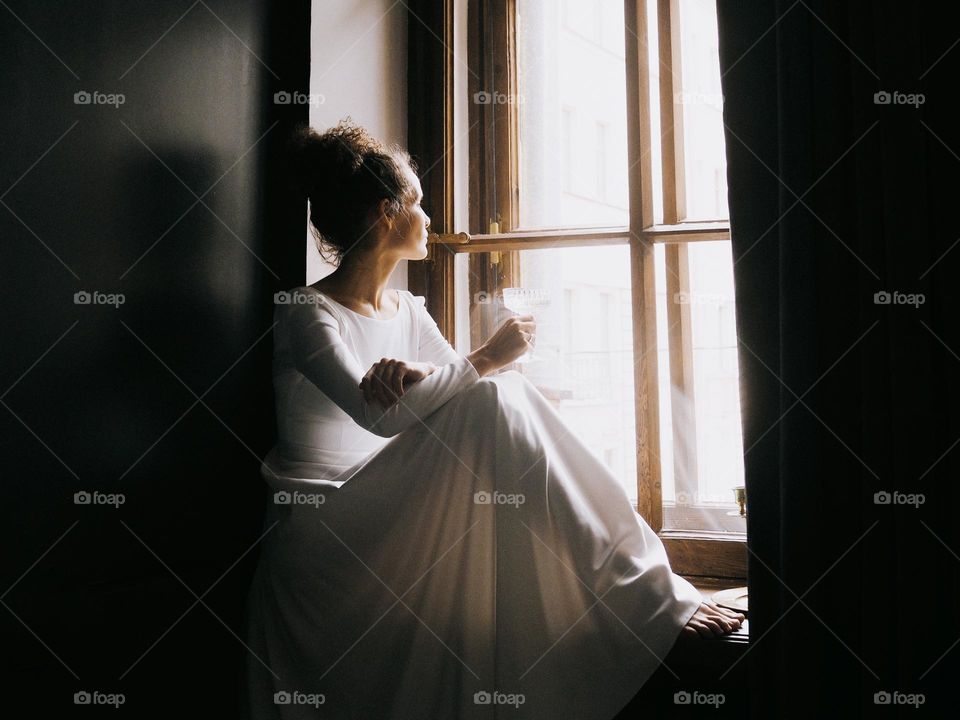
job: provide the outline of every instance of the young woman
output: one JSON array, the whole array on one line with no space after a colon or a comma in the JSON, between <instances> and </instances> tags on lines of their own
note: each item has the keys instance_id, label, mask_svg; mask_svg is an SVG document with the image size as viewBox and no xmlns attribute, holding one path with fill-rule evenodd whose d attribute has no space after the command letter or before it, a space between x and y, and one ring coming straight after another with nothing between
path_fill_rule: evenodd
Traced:
<instances>
[{"instance_id":1,"label":"young woman","mask_svg":"<svg viewBox=\"0 0 960 720\"><path fill-rule=\"evenodd\" d=\"M297 135L293 155L297 176L310 202L310 222L321 252L332 252L338 268L319 282L277 295L273 367L279 440L261 469L272 491L261 554L248 602L246 710L252 718L468 718L479 717L610 719L632 698L683 633L711 636L738 629L744 616L702 602L698 591L671 570L659 538L635 512L618 482L523 375L498 371L534 345L533 316L511 316L482 347L462 357L443 338L419 296L386 287L397 261L424 259L429 219L421 207L422 189L409 155L400 148L383 146L354 124L345 121L321 135L308 128Z\"/></svg>"}]
</instances>

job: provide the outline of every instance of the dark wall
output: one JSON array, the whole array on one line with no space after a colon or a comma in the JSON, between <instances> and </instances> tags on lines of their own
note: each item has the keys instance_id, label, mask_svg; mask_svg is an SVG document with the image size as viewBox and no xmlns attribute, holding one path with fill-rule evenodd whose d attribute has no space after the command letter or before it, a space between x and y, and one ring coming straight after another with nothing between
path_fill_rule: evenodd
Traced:
<instances>
[{"instance_id":1,"label":"dark wall","mask_svg":"<svg viewBox=\"0 0 960 720\"><path fill-rule=\"evenodd\" d=\"M236 674L246 652L240 640L244 595L256 553L265 488L258 475L260 460L275 440L270 367L273 291L302 283L305 205L284 186L279 152L291 123L307 117L307 105L277 105L275 91L308 91L310 2L179 2L107 0L55 4L7 0L0 10L0 159L0 275L3 291L0 378L0 470L3 490L0 631L3 684L30 703L32 717L47 709L75 711L73 693L82 690L126 694L120 713L144 718L167 708L233 718ZM76 504L76 492L123 493L122 506ZM76 103L76 92L123 94L123 104ZM77 303L80 292L122 295L122 304Z\"/></svg>"}]
</instances>

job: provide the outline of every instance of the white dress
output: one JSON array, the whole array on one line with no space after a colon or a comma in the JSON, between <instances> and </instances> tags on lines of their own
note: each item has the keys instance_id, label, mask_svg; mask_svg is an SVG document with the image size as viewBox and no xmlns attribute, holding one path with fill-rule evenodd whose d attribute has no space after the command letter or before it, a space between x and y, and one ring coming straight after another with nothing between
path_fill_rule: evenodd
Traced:
<instances>
[{"instance_id":1,"label":"white dress","mask_svg":"<svg viewBox=\"0 0 960 720\"><path fill-rule=\"evenodd\" d=\"M358 314L309 286L293 289L275 311L274 378L279 439L261 467L271 493L259 562L247 601L245 712L255 720L307 718L516 718L609 720L630 701L666 655L702 600L697 589L671 571L661 541L635 511L617 480L525 377L514 370L481 378L470 361L449 346L424 306L424 298L401 290L399 314L385 321ZM439 369L414 385L389 410L364 402L358 385L367 369L383 357L433 362Z\"/></svg>"}]
</instances>

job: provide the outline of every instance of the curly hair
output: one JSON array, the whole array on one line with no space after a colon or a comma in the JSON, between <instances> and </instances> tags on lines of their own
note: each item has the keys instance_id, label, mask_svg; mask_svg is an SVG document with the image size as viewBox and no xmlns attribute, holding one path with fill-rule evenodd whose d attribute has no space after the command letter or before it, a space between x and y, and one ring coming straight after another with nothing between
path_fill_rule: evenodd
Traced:
<instances>
[{"instance_id":1,"label":"curly hair","mask_svg":"<svg viewBox=\"0 0 960 720\"><path fill-rule=\"evenodd\" d=\"M386 146L375 139L363 128L357 125L348 117L321 134L309 126L301 125L294 130L288 149L294 182L309 201L310 230L315 239L318 251L325 261L339 264L345 254L355 247L361 248L369 238L370 212L383 199L388 200L387 217L397 217L406 203L415 199L416 190L403 170L417 171L408 151L396 145Z\"/></svg>"}]
</instances>

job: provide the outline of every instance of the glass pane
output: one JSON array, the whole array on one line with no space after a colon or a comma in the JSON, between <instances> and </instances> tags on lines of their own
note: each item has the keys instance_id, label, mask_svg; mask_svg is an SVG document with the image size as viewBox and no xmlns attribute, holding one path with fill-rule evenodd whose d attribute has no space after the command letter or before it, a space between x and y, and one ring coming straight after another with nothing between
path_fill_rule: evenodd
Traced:
<instances>
[{"instance_id":1,"label":"glass pane","mask_svg":"<svg viewBox=\"0 0 960 720\"><path fill-rule=\"evenodd\" d=\"M564 0L557 2L538 0L517 0L517 42L519 97L520 204L519 213L521 229L617 226L628 226L627 142L623 4L620 0Z\"/></svg>"},{"instance_id":2,"label":"glass pane","mask_svg":"<svg viewBox=\"0 0 960 720\"><path fill-rule=\"evenodd\" d=\"M743 483L742 432L740 410L732 257L730 242L697 242L689 245L689 263L695 388L699 485L704 495L719 502L731 502L732 488Z\"/></svg>"},{"instance_id":3,"label":"glass pane","mask_svg":"<svg viewBox=\"0 0 960 720\"><path fill-rule=\"evenodd\" d=\"M663 244L655 247L655 260L657 289L661 462L664 509L664 527L673 529L745 532L745 520L739 516L733 488L744 484L743 451L740 407L732 258L730 241L687 243L686 248L687 289L667 297L668 271ZM670 357L670 332L678 333L686 320L691 344L693 389L691 398L671 382L671 362L683 362L680 357ZM690 487L680 486L676 454L678 441L685 447L691 448L696 470ZM681 314L682 322L668 323L667 302L682 304L689 314ZM675 428L676 418L684 418L684 426Z\"/></svg>"},{"instance_id":4,"label":"glass pane","mask_svg":"<svg viewBox=\"0 0 960 720\"><path fill-rule=\"evenodd\" d=\"M681 88L675 94L675 118L682 121L682 140L686 203L686 211L682 220L691 221L723 220L728 219L725 149L722 115L722 95L720 77L716 4L702 0L679 0L679 19L681 66L680 78Z\"/></svg>"},{"instance_id":5,"label":"glass pane","mask_svg":"<svg viewBox=\"0 0 960 720\"><path fill-rule=\"evenodd\" d=\"M520 268L511 284L525 288L546 290L550 302L531 311L537 318L537 336L533 361L506 366L525 375L551 403L572 431L617 477L631 501L636 506L637 492L631 296L629 247L625 245L525 250L519 252ZM462 252L456 256L457 294L458 329L457 350L464 355L484 342L512 312L503 306L501 281L482 286L469 270L470 255ZM484 264L488 263L491 253L476 253Z\"/></svg>"}]
</instances>

